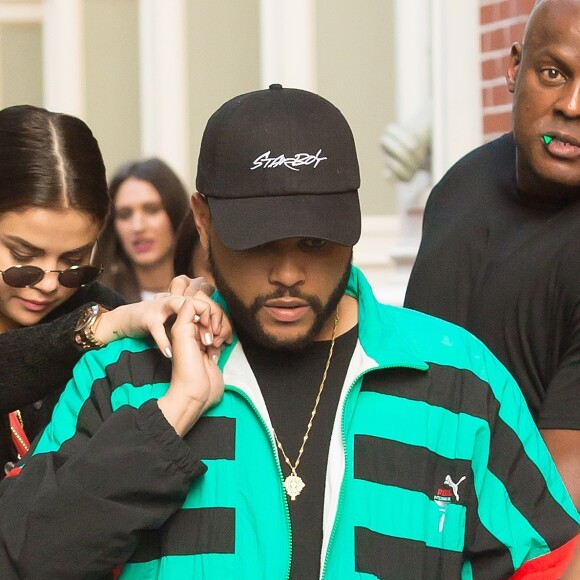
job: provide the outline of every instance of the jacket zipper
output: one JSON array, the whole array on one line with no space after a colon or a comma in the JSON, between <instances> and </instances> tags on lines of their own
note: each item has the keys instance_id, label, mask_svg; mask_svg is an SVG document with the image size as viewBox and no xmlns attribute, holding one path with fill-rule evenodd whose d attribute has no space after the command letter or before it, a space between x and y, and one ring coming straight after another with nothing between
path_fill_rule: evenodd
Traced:
<instances>
[{"instance_id":1,"label":"jacket zipper","mask_svg":"<svg viewBox=\"0 0 580 580\"><path fill-rule=\"evenodd\" d=\"M288 504L285 491L282 483L284 478L277 451L277 447L271 432L266 423L249 396L243 391L236 387L228 386L224 389L241 395L246 400L258 418L262 426L268 435L279 476L280 490L282 496L286 520L287 528L289 551L289 558L286 578L289 579L290 575L293 549L292 538L291 523Z\"/></svg>"},{"instance_id":2,"label":"jacket zipper","mask_svg":"<svg viewBox=\"0 0 580 580\"><path fill-rule=\"evenodd\" d=\"M346 444L345 409L347 406L347 402L351 395L354 386L367 374L375 371L393 368L408 368L420 370L424 370L422 366L406 365L382 365L364 371L358 375L348 389L341 412L341 426L342 442L345 459L345 468L344 473L348 473L350 459L347 453ZM341 485L337 507L332 529L328 544L323 568L320 576L321 580L325 578L329 556L336 533L337 526L341 515L343 501L344 479Z\"/></svg>"}]
</instances>

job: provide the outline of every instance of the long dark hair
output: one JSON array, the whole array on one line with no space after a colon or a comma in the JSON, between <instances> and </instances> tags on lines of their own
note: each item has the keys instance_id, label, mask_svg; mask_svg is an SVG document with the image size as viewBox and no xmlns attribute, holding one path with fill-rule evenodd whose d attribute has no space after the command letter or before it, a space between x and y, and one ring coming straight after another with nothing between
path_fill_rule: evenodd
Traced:
<instances>
[{"instance_id":1,"label":"long dark hair","mask_svg":"<svg viewBox=\"0 0 580 580\"><path fill-rule=\"evenodd\" d=\"M161 159L155 157L146 159L130 161L120 166L116 171L110 181L109 188L112 204L112 208L101 237L97 246L97 262L108 265L101 278L103 283L115 289L131 301L136 301L140 299L140 292L133 267L123 248L115 229L114 201L119 189L124 182L131 177L145 181L151 184L159 193L163 207L168 215L175 235L181 222L189 209L189 204L187 190L175 172Z\"/></svg>"},{"instance_id":2,"label":"long dark hair","mask_svg":"<svg viewBox=\"0 0 580 580\"><path fill-rule=\"evenodd\" d=\"M189 211L185 216L177 232L174 257L174 271L176 275L180 275L184 274L193 279L196 275L193 269L193 261L194 251L199 241L199 234L196 227L192 211Z\"/></svg>"},{"instance_id":3,"label":"long dark hair","mask_svg":"<svg viewBox=\"0 0 580 580\"><path fill-rule=\"evenodd\" d=\"M82 120L70 115L52 112L42 108L29 105L17 105L0 110L0 213L23 210L29 207L40 207L52 209L72 208L89 213L101 227L106 220L110 204L104 163L98 143L90 129Z\"/></svg>"}]
</instances>

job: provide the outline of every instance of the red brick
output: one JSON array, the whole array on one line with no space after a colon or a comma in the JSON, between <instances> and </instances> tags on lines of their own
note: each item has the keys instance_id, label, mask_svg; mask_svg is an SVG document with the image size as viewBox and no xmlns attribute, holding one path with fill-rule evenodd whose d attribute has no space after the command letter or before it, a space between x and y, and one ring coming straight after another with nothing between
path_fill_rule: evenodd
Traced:
<instances>
[{"instance_id":1,"label":"red brick","mask_svg":"<svg viewBox=\"0 0 580 580\"><path fill-rule=\"evenodd\" d=\"M481 76L482 80L487 80L495 78L495 74L494 63L492 60L486 60L481 62Z\"/></svg>"},{"instance_id":2,"label":"red brick","mask_svg":"<svg viewBox=\"0 0 580 580\"><path fill-rule=\"evenodd\" d=\"M493 89L487 88L482 89L483 95L482 102L484 107L486 107L493 106L494 102L493 101Z\"/></svg>"},{"instance_id":3,"label":"red brick","mask_svg":"<svg viewBox=\"0 0 580 580\"><path fill-rule=\"evenodd\" d=\"M491 23L509 19L519 16L527 16L530 12L535 0L500 0L494 3L482 6L480 10L480 24L489 24Z\"/></svg>"},{"instance_id":4,"label":"red brick","mask_svg":"<svg viewBox=\"0 0 580 580\"><path fill-rule=\"evenodd\" d=\"M511 112L505 112L507 113L491 114L484 114L483 123L483 128L484 134L505 132L511 130Z\"/></svg>"},{"instance_id":5,"label":"red brick","mask_svg":"<svg viewBox=\"0 0 580 580\"><path fill-rule=\"evenodd\" d=\"M501 0L491 4L481 7L480 14L480 19L482 24L487 24L500 21L510 17L512 10L510 6L513 2L510 0Z\"/></svg>"},{"instance_id":6,"label":"red brick","mask_svg":"<svg viewBox=\"0 0 580 580\"><path fill-rule=\"evenodd\" d=\"M521 23L522 24L518 24L510 26L508 34L509 36L509 43L510 47L513 42L521 42L523 39L525 24Z\"/></svg>"},{"instance_id":7,"label":"red brick","mask_svg":"<svg viewBox=\"0 0 580 580\"><path fill-rule=\"evenodd\" d=\"M488 107L511 103L512 98L511 94L508 90L504 83L500 86L496 86L483 89L483 106Z\"/></svg>"},{"instance_id":8,"label":"red brick","mask_svg":"<svg viewBox=\"0 0 580 580\"><path fill-rule=\"evenodd\" d=\"M519 24L514 24L509 26L505 26L501 23L497 23L497 28L490 30L489 29L481 34L481 48L483 52L511 47L514 42L522 42L525 25L523 23Z\"/></svg>"},{"instance_id":9,"label":"red brick","mask_svg":"<svg viewBox=\"0 0 580 580\"><path fill-rule=\"evenodd\" d=\"M512 41L511 28L508 28L501 27L481 34L482 42L481 41L482 48L482 52L488 52L486 51L496 50L511 46Z\"/></svg>"},{"instance_id":10,"label":"red brick","mask_svg":"<svg viewBox=\"0 0 580 580\"><path fill-rule=\"evenodd\" d=\"M509 54L506 54L506 56L492 59L483 60L481 65L482 77L483 80L487 81L499 78L505 78L505 76L509 61Z\"/></svg>"},{"instance_id":11,"label":"red brick","mask_svg":"<svg viewBox=\"0 0 580 580\"><path fill-rule=\"evenodd\" d=\"M483 80L491 80L495 79L500 75L497 57L492 59L484 60L481 65L482 75Z\"/></svg>"},{"instance_id":12,"label":"red brick","mask_svg":"<svg viewBox=\"0 0 580 580\"><path fill-rule=\"evenodd\" d=\"M516 0L516 2L518 14L524 14L528 15L531 11L535 2L535 0Z\"/></svg>"},{"instance_id":13,"label":"red brick","mask_svg":"<svg viewBox=\"0 0 580 580\"><path fill-rule=\"evenodd\" d=\"M493 31L489 31L480 35L480 50L483 54L492 50L493 40Z\"/></svg>"},{"instance_id":14,"label":"red brick","mask_svg":"<svg viewBox=\"0 0 580 580\"><path fill-rule=\"evenodd\" d=\"M509 49L514 42L522 42L526 22L508 25L504 21L522 16L528 16L536 0L498 0L480 8L480 25L486 25L487 32L481 34L480 42L482 59L481 66L482 79L486 81L498 80L497 86L490 87L482 90L482 100L484 108L483 124L484 128L484 139L492 138L511 129L511 112L493 114L485 111L486 108L511 103L512 97L505 85L505 75L509 62ZM506 49L506 56L486 58L486 53Z\"/></svg>"},{"instance_id":15,"label":"red brick","mask_svg":"<svg viewBox=\"0 0 580 580\"><path fill-rule=\"evenodd\" d=\"M501 8L500 13L501 19L508 19L518 15L517 11L516 2L513 0L508 0L507 2L503 2Z\"/></svg>"},{"instance_id":16,"label":"red brick","mask_svg":"<svg viewBox=\"0 0 580 580\"><path fill-rule=\"evenodd\" d=\"M480 24L488 24L493 22L497 22L500 18L500 13L499 2L495 2L497 3L486 5L481 7L480 12Z\"/></svg>"}]
</instances>

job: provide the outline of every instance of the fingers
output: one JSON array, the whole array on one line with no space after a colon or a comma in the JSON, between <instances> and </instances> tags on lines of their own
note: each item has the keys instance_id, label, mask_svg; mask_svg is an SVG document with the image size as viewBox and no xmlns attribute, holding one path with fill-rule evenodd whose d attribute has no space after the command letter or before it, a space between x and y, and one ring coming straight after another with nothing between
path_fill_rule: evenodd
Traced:
<instances>
[{"instance_id":1,"label":"fingers","mask_svg":"<svg viewBox=\"0 0 580 580\"><path fill-rule=\"evenodd\" d=\"M177 348L172 372L172 376L169 388L165 395L158 399L158 405L167 420L174 428L177 434L182 437L188 432L206 410L218 402L223 395L224 385L223 377L217 365L208 357L207 353L200 352L199 361ZM182 358L185 353L187 357L184 364ZM189 344L196 343L190 339Z\"/></svg>"},{"instance_id":2,"label":"fingers","mask_svg":"<svg viewBox=\"0 0 580 580\"><path fill-rule=\"evenodd\" d=\"M183 296L193 296L200 291L204 293L205 295L210 296L215 292L215 287L202 277L198 277L192 279L184 275L181 275L174 278L171 282L169 288L169 293L171 294Z\"/></svg>"},{"instance_id":3,"label":"fingers","mask_svg":"<svg viewBox=\"0 0 580 580\"><path fill-rule=\"evenodd\" d=\"M162 353L168 358L172 358L173 355L169 338L168 338L165 326L163 323L159 322L154 324L149 328L150 334Z\"/></svg>"},{"instance_id":4,"label":"fingers","mask_svg":"<svg viewBox=\"0 0 580 580\"><path fill-rule=\"evenodd\" d=\"M197 277L192 279L184 275L181 275L174 278L170 284L169 293L160 294L163 296L170 294L189 297L194 297L200 300L206 300L208 304L213 305L210 310L205 310L197 312L201 319L202 325L206 326L213 336L218 338L218 346L225 342L229 343L232 339L232 327L220 307L214 302L209 299L217 289L203 277Z\"/></svg>"},{"instance_id":5,"label":"fingers","mask_svg":"<svg viewBox=\"0 0 580 580\"><path fill-rule=\"evenodd\" d=\"M167 334L175 319L185 303L190 304L187 311L191 317L190 323L199 325L196 331L196 338L203 348L210 346L218 348L226 342L231 342L232 336L231 326L221 307L207 296L203 290L199 289L194 296L178 295L167 293L158 293L154 299L119 307L111 312L109 319L104 319L99 326L100 331L103 326L103 333L112 334L108 341L125 336L138 338L150 334L166 357L171 357L171 342Z\"/></svg>"},{"instance_id":6,"label":"fingers","mask_svg":"<svg viewBox=\"0 0 580 580\"><path fill-rule=\"evenodd\" d=\"M172 358L172 348L165 332L167 326L166 319L177 313L173 326L180 320L180 324L191 324L196 326L189 328L202 351L208 351L210 357L219 354L223 345L226 340L231 342L232 336L232 331L230 323L219 306L202 293L198 292L195 297L170 296L159 300L165 306L165 310L159 320L149 325L149 331L166 357ZM211 347L211 352L207 350Z\"/></svg>"},{"instance_id":7,"label":"fingers","mask_svg":"<svg viewBox=\"0 0 580 580\"><path fill-rule=\"evenodd\" d=\"M208 377L210 386L208 397L208 403L206 409L217 403L223 395L224 389L224 382L223 375L217 364L217 361L207 356L205 356L203 360L204 367Z\"/></svg>"},{"instance_id":8,"label":"fingers","mask_svg":"<svg viewBox=\"0 0 580 580\"><path fill-rule=\"evenodd\" d=\"M213 335L218 342L213 342L217 347L225 343L231 343L233 334L233 330L230 322L220 305L219 305L206 294L206 290L214 292L216 288L206 282L202 282L200 289L194 296L195 299L207 304L209 307L198 310L201 320L200 321Z\"/></svg>"},{"instance_id":9,"label":"fingers","mask_svg":"<svg viewBox=\"0 0 580 580\"><path fill-rule=\"evenodd\" d=\"M208 282L204 280L200 285L200 290L205 293L208 297L212 296L216 290L215 286Z\"/></svg>"},{"instance_id":10,"label":"fingers","mask_svg":"<svg viewBox=\"0 0 580 580\"><path fill-rule=\"evenodd\" d=\"M215 292L215 288L213 285L206 281L206 279L202 277L191 279L187 288L184 295L189 296L195 296L199 292L200 292L209 297Z\"/></svg>"},{"instance_id":11,"label":"fingers","mask_svg":"<svg viewBox=\"0 0 580 580\"><path fill-rule=\"evenodd\" d=\"M190 278L184 275L180 275L172 279L169 286L168 291L171 294L180 295L178 296L183 296L188 287L191 280Z\"/></svg>"},{"instance_id":12,"label":"fingers","mask_svg":"<svg viewBox=\"0 0 580 580\"><path fill-rule=\"evenodd\" d=\"M218 364L222 349L221 347L216 347L212 345L208 345L210 346L207 346L205 351L208 357L213 363L217 365Z\"/></svg>"},{"instance_id":13,"label":"fingers","mask_svg":"<svg viewBox=\"0 0 580 580\"><path fill-rule=\"evenodd\" d=\"M213 342L213 337L196 321L198 305L194 299L186 298L178 313L174 324L171 329L171 340L173 352L176 359L176 365L178 360L181 361L181 365L185 367L192 364L199 365L205 353L205 348ZM178 372L179 364L175 371Z\"/></svg>"},{"instance_id":14,"label":"fingers","mask_svg":"<svg viewBox=\"0 0 580 580\"><path fill-rule=\"evenodd\" d=\"M215 362L199 343L199 336L200 328L199 323L193 322L196 315L197 306L194 299L186 298L178 313L174 324L171 330L171 340L174 353L171 379L169 388L165 395L159 398L158 405L169 423L173 426L178 435L184 436L204 412L220 398L223 392L223 378Z\"/></svg>"}]
</instances>

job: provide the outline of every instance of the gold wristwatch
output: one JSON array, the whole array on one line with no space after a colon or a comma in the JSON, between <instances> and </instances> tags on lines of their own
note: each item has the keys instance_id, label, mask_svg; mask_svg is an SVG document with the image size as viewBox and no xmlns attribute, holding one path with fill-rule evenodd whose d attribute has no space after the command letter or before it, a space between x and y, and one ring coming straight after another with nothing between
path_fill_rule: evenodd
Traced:
<instances>
[{"instance_id":1,"label":"gold wristwatch","mask_svg":"<svg viewBox=\"0 0 580 580\"><path fill-rule=\"evenodd\" d=\"M90 306L84 311L79 319L75 328L74 341L84 350L103 347L107 345L96 338L94 334L94 328L97 321L101 314L108 311L108 309L98 304Z\"/></svg>"}]
</instances>

